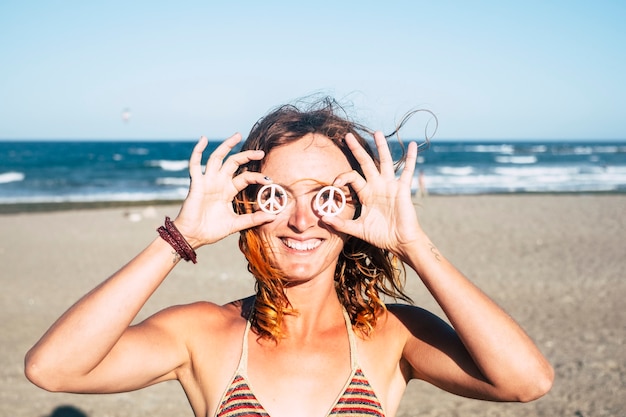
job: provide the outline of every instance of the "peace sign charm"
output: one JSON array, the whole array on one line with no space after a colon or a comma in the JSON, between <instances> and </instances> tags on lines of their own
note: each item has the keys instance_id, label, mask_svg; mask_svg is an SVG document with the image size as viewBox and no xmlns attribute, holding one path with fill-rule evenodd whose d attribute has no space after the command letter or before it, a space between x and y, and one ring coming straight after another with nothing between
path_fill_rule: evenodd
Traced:
<instances>
[{"instance_id":1,"label":"peace sign charm","mask_svg":"<svg viewBox=\"0 0 626 417\"><path fill-rule=\"evenodd\" d=\"M324 186L317 194L313 205L320 215L335 216L342 212L346 205L346 195L340 188L333 186Z\"/></svg>"},{"instance_id":2,"label":"peace sign charm","mask_svg":"<svg viewBox=\"0 0 626 417\"><path fill-rule=\"evenodd\" d=\"M270 214L277 214L284 210L287 204L287 195L285 189L281 186L277 184L269 184L264 186L258 191L257 198L257 202L261 210Z\"/></svg>"}]
</instances>

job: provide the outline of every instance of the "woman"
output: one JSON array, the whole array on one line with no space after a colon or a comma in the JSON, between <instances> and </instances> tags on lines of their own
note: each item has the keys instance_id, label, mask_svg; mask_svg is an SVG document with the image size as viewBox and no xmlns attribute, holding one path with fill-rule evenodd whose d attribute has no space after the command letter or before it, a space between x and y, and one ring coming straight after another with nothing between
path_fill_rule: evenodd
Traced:
<instances>
[{"instance_id":1,"label":"woman","mask_svg":"<svg viewBox=\"0 0 626 417\"><path fill-rule=\"evenodd\" d=\"M332 101L325 101L304 112L292 106L283 106L256 123L240 152L226 157L242 138L237 134L225 140L209 157L204 173L200 162L208 140L201 138L190 157L191 187L176 219L159 229L159 236L133 260L71 307L26 355L26 375L34 384L51 391L102 393L130 391L175 378L181 382L196 416L265 415L276 416L395 415L407 382L417 377L458 395L497 401L530 401L548 392L553 380L552 369L531 340L511 318L449 263L421 229L411 199L411 183L417 156L417 143L409 143L401 174L397 177L385 137L379 132L372 133L378 157L368 148L367 130L339 115ZM139 324L130 326L141 307L181 259L196 261L194 250L240 231L240 246L257 281L255 296L221 306L206 302L167 308ZM423 309L405 304L385 305L380 298L386 295L406 300L398 273L399 262L413 268L446 314L453 328Z\"/></svg>"}]
</instances>

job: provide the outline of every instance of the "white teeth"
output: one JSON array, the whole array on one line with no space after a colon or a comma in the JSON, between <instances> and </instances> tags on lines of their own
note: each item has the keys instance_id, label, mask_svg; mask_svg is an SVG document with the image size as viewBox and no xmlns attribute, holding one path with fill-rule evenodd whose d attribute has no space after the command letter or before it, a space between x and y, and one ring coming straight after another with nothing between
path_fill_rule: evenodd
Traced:
<instances>
[{"instance_id":1,"label":"white teeth","mask_svg":"<svg viewBox=\"0 0 626 417\"><path fill-rule=\"evenodd\" d=\"M300 241L289 239L282 239L285 245L290 248L296 250L303 251L307 251L312 250L316 248L321 244L321 240L317 239L313 239L305 241Z\"/></svg>"}]
</instances>

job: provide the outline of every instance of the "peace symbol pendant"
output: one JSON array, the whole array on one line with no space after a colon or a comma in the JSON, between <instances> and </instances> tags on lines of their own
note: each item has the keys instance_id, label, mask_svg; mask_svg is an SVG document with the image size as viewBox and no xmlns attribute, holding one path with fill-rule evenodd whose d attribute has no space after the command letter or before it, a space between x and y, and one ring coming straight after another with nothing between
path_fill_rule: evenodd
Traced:
<instances>
[{"instance_id":1,"label":"peace symbol pendant","mask_svg":"<svg viewBox=\"0 0 626 417\"><path fill-rule=\"evenodd\" d=\"M317 194L313 205L320 215L325 216L335 216L341 213L345 207L346 203L346 195L340 188L333 186L324 186Z\"/></svg>"},{"instance_id":2,"label":"peace symbol pendant","mask_svg":"<svg viewBox=\"0 0 626 417\"><path fill-rule=\"evenodd\" d=\"M277 184L269 184L262 187L257 194L257 203L262 211L271 214L277 214L283 211L287 204L287 195L285 189L281 186Z\"/></svg>"},{"instance_id":3,"label":"peace symbol pendant","mask_svg":"<svg viewBox=\"0 0 626 417\"><path fill-rule=\"evenodd\" d=\"M320 216L335 216L341 213L345 207L347 199L345 194L340 188L333 186L324 186L316 195L313 204L314 208ZM257 198L257 203L260 209L265 212L271 214L277 214L283 211L286 207L288 203L287 193L283 187L277 184L269 184L264 186L258 191Z\"/></svg>"}]
</instances>

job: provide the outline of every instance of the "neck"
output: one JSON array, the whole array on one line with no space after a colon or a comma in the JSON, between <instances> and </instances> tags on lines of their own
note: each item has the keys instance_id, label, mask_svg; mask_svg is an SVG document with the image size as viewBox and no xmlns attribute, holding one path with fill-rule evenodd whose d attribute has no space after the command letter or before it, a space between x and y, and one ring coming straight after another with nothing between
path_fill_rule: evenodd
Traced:
<instances>
[{"instance_id":1,"label":"neck","mask_svg":"<svg viewBox=\"0 0 626 417\"><path fill-rule=\"evenodd\" d=\"M284 324L289 334L299 334L301 335L312 334L338 323L343 323L343 307L340 302L335 291L334 286L327 286L324 288L316 288L321 286L313 283L308 283L286 289L286 294L292 306L298 313L292 316L286 316Z\"/></svg>"}]
</instances>

